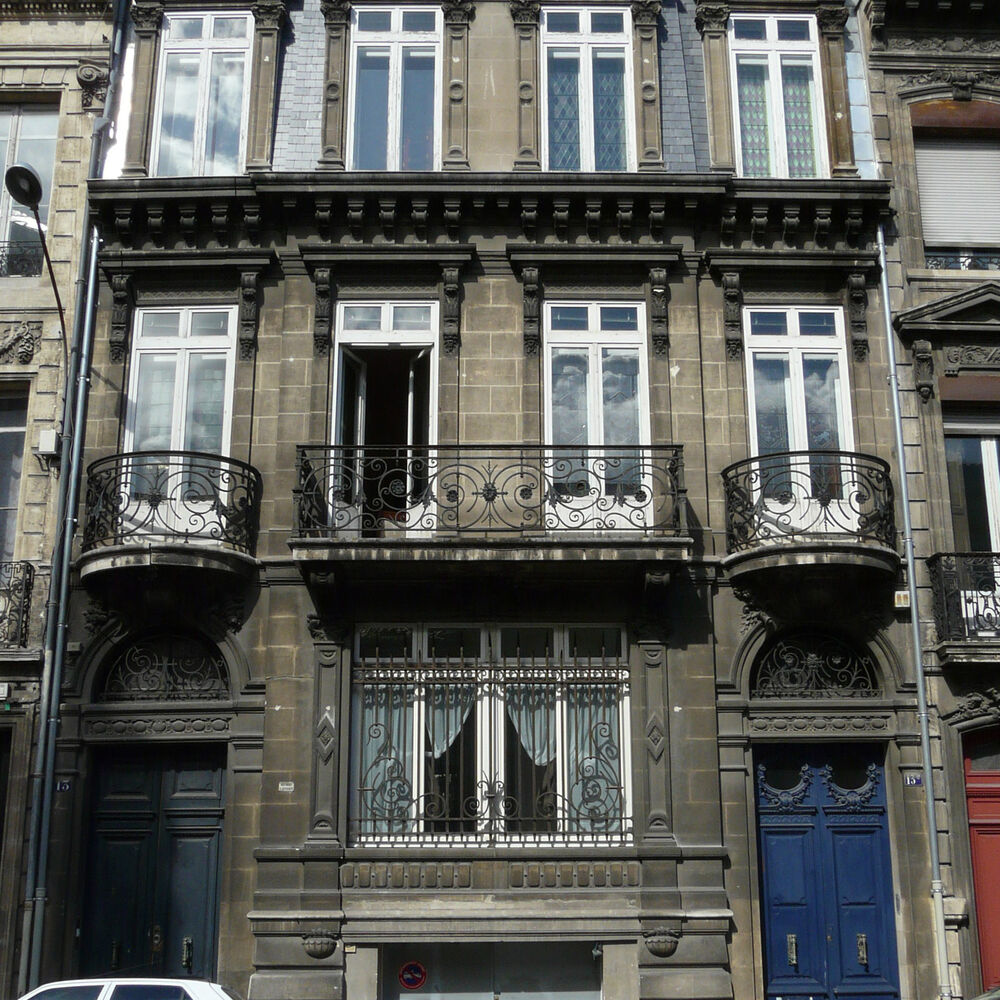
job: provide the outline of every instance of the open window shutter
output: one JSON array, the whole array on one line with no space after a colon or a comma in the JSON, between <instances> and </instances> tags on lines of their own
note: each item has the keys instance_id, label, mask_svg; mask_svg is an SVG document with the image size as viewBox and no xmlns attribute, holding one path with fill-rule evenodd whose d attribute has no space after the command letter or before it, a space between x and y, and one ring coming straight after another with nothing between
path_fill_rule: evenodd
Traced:
<instances>
[{"instance_id":1,"label":"open window shutter","mask_svg":"<svg viewBox=\"0 0 1000 1000\"><path fill-rule=\"evenodd\" d=\"M929 246L946 248L971 249L1000 244L1000 140L946 139L917 139L916 158L924 242Z\"/></svg>"}]
</instances>

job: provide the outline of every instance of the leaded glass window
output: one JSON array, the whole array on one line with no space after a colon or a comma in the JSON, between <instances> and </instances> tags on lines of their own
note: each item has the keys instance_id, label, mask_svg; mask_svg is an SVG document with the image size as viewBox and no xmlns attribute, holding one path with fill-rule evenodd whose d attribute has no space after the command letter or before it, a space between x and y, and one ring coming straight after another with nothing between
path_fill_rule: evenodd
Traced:
<instances>
[{"instance_id":1,"label":"leaded glass window","mask_svg":"<svg viewBox=\"0 0 1000 1000\"><path fill-rule=\"evenodd\" d=\"M551 170L621 171L633 168L634 128L632 118L631 22L626 8L591 9L581 8L561 8L543 10L541 30L543 57L544 142L546 167Z\"/></svg>"},{"instance_id":2,"label":"leaded glass window","mask_svg":"<svg viewBox=\"0 0 1000 1000\"><path fill-rule=\"evenodd\" d=\"M734 95L736 143L739 174L749 177L825 177L827 169L820 83L817 26L813 16L735 15L730 20L730 46Z\"/></svg>"}]
</instances>

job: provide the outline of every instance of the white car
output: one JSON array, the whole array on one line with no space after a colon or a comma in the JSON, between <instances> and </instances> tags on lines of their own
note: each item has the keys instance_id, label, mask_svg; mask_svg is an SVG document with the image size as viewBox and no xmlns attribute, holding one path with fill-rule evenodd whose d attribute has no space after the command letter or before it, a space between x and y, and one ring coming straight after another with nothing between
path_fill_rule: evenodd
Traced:
<instances>
[{"instance_id":1,"label":"white car","mask_svg":"<svg viewBox=\"0 0 1000 1000\"><path fill-rule=\"evenodd\" d=\"M20 1000L242 1000L239 994L223 986L203 980L192 979L130 978L100 978L58 981L43 985L24 995Z\"/></svg>"}]
</instances>

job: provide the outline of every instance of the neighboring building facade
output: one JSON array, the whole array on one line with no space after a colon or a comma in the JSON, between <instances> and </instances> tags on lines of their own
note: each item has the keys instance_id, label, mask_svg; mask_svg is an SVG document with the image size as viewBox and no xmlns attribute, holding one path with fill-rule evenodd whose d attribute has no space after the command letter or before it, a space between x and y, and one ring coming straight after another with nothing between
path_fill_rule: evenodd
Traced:
<instances>
[{"instance_id":1,"label":"neighboring building facade","mask_svg":"<svg viewBox=\"0 0 1000 1000\"><path fill-rule=\"evenodd\" d=\"M952 981L957 994L970 995L1000 983L1000 914L994 889L1000 864L1000 718L996 678L998 639L994 576L1000 539L996 532L998 390L997 342L1000 320L1000 33L986 6L978 2L905 4L875 0L869 4L872 25L871 82L880 160L893 182L896 238L889 241L894 323L899 339L917 554L932 716L935 727L935 765L941 768L937 796Z\"/></svg>"},{"instance_id":2,"label":"neighboring building facade","mask_svg":"<svg viewBox=\"0 0 1000 1000\"><path fill-rule=\"evenodd\" d=\"M258 999L448 994L655 998L932 996L936 982L909 612L893 610L900 574L891 414L874 234L890 206L890 182L879 178L863 61L866 27L849 6L823 0L607 3L134 0L116 155L89 195L103 233L103 288L90 404L87 481L57 770L73 780L55 815L46 969L52 974L149 971L211 976Z\"/></svg>"},{"instance_id":3,"label":"neighboring building facade","mask_svg":"<svg viewBox=\"0 0 1000 1000\"><path fill-rule=\"evenodd\" d=\"M64 370L59 317L31 212L14 203L4 188L0 194L0 992L15 995L25 886L23 880L33 757L37 733L45 608L56 525L56 499L60 474L56 436L62 416ZM103 90L107 82L107 3L85 0L75 3L5 1L0 3L0 164L3 171L16 162L27 162L37 169L44 187L39 212L70 327L73 322L73 291L78 269L92 123L103 107Z\"/></svg>"}]
</instances>

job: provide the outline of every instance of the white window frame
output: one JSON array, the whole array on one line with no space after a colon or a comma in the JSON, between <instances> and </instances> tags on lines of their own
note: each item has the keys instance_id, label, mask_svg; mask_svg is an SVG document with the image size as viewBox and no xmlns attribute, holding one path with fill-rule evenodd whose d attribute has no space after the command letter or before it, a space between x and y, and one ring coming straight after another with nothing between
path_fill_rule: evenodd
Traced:
<instances>
[{"instance_id":1,"label":"white window frame","mask_svg":"<svg viewBox=\"0 0 1000 1000\"><path fill-rule=\"evenodd\" d=\"M410 650L406 657L362 658L360 650L360 634L367 623L355 629L354 664L399 662L401 671L407 662L423 665L422 679L415 680L410 755L413 772L409 777L413 791L412 834L364 832L357 837L357 843L404 846L427 842L477 844L487 840L508 844L553 843L621 844L631 842L633 834L631 771L630 684L628 677L628 650L626 630L618 625L591 622L549 625L521 623L487 624L430 624L377 623L380 628L405 628L411 630ZM617 714L619 749L618 767L621 792L621 829L601 834L574 833L565 829L567 815L560 810L554 819L558 829L550 833L523 833L495 829L488 818L479 820L477 832L439 833L422 829L416 807L426 788L426 768L419 765L424 761L426 687L435 682L427 679L427 671L440 670L443 676L465 665L487 664L490 668L485 678L475 679L475 703L469 715L475 714L477 787L492 783L504 788L506 777L506 702L502 677L506 669L517 673L513 685L530 685L532 667L548 673L547 685L555 688L555 743L557 750L557 796L560 804L568 798L569 776L566 769L567 690L575 681L582 687L597 686L580 666L605 664L593 657L573 659L568 637L571 628L615 629L620 635L620 654L605 661L613 669L621 670L623 679L618 682ZM501 630L511 628L547 628L553 632L553 648L551 657L501 656ZM464 659L431 656L427 635L432 628L470 629L480 631L479 652L465 651ZM360 717L352 697L351 740L351 820L356 819L359 806L356 798L360 763ZM563 674L558 683L550 680L553 669Z\"/></svg>"},{"instance_id":2,"label":"white window frame","mask_svg":"<svg viewBox=\"0 0 1000 1000\"><path fill-rule=\"evenodd\" d=\"M826 130L825 102L819 53L818 28L815 16L790 14L734 14L730 17L728 31L730 63L730 78L734 133L734 151L738 176L745 176L743 161L737 70L738 61L745 60L767 65L767 105L771 166L770 178L789 178L781 68L784 63L809 64L813 74L813 119L817 178L829 177L829 165ZM809 23L809 41L777 40L778 20ZM735 26L738 21L764 21L766 25L766 40L735 39Z\"/></svg>"},{"instance_id":3,"label":"white window frame","mask_svg":"<svg viewBox=\"0 0 1000 1000\"><path fill-rule=\"evenodd\" d=\"M360 47L386 47L390 52L388 126L385 171L400 171L400 135L402 100L402 52L405 47L433 48L435 62L433 110L434 123L432 171L442 170L441 142L442 130L442 56L443 12L440 6L427 6L401 7L395 6L351 5L351 31L348 122L346 144L348 169L361 169L354 164L355 150L358 55ZM358 31L358 15L375 11L391 13L390 31ZM435 31L403 31L402 16L404 11L408 13L433 13L435 17Z\"/></svg>"},{"instance_id":4,"label":"white window frame","mask_svg":"<svg viewBox=\"0 0 1000 1000\"><path fill-rule=\"evenodd\" d=\"M252 70L253 41L256 21L249 10L186 10L164 13L161 29L161 40L158 58L155 111L153 121L150 176L159 176L162 120L167 58L172 53L200 52L200 65L198 83L198 100L194 131L193 176L208 176L205 172L205 145L209 105L207 89L211 56L218 53L233 52L245 52L240 129L240 141L237 163L241 174L245 169ZM245 16L247 23L247 33L244 39L212 39L212 27L216 18L225 19ZM169 40L171 19L181 20L203 17L203 38Z\"/></svg>"},{"instance_id":5,"label":"white window frame","mask_svg":"<svg viewBox=\"0 0 1000 1000\"><path fill-rule=\"evenodd\" d=\"M853 418L843 311L840 307L820 306L768 306L744 306L745 358L751 455L759 455L753 364L755 356L788 356L789 376L786 386L786 402L789 426L789 451L809 451L805 428L805 396L802 363L805 358L820 356L835 358L838 363L839 378L838 397L840 401L838 427L841 444L839 451L854 451ZM799 317L800 313L831 313L835 320L835 337L802 335L799 331ZM779 313L786 314L788 332L783 335L756 335L751 333L751 316L755 313Z\"/></svg>"},{"instance_id":6,"label":"white window frame","mask_svg":"<svg viewBox=\"0 0 1000 1000\"><path fill-rule=\"evenodd\" d=\"M226 369L221 456L226 457L230 447L233 397L234 393L237 317L238 306L192 305L173 307L140 308L135 311L134 319L123 451L133 452L136 419L143 402L138 399L140 362L143 356L175 356L179 360L175 374L173 413L170 447L163 451L183 451L183 435L187 420L178 420L178 415L184 415L188 373L191 355L214 355L226 358ZM228 337L218 336L191 337L190 333L192 313L225 313L228 317ZM142 322L145 315L180 313L179 334L175 337L141 337Z\"/></svg>"},{"instance_id":7,"label":"white window frame","mask_svg":"<svg viewBox=\"0 0 1000 1000\"><path fill-rule=\"evenodd\" d=\"M539 87L542 160L544 170L552 169L549 156L548 53L551 49L574 49L579 55L580 75L579 80L580 172L595 172L592 53L602 51L621 52L624 60L625 76L624 83L626 164L620 172L636 171L636 138L633 33L629 7L560 7L543 7L540 22L540 83ZM593 32L589 29L591 13L621 13L623 17L623 31L611 33ZM582 29L577 33L548 31L548 14L579 14Z\"/></svg>"},{"instance_id":8,"label":"white window frame","mask_svg":"<svg viewBox=\"0 0 1000 1000\"><path fill-rule=\"evenodd\" d=\"M24 464L28 454L28 444L27 435L29 411L31 404L30 384L22 381L11 379L0 379L0 395L24 400L24 411L19 411L24 418L19 425L0 428L0 435L21 435L21 468L18 476L13 508L8 508L16 524L19 519L22 492L27 471ZM15 561L15 556L20 547L21 533L15 530L14 542L10 554L0 552L0 559ZM5 477L12 477L13 470L8 468L0 470ZM0 546L5 542L0 536Z\"/></svg>"}]
</instances>

